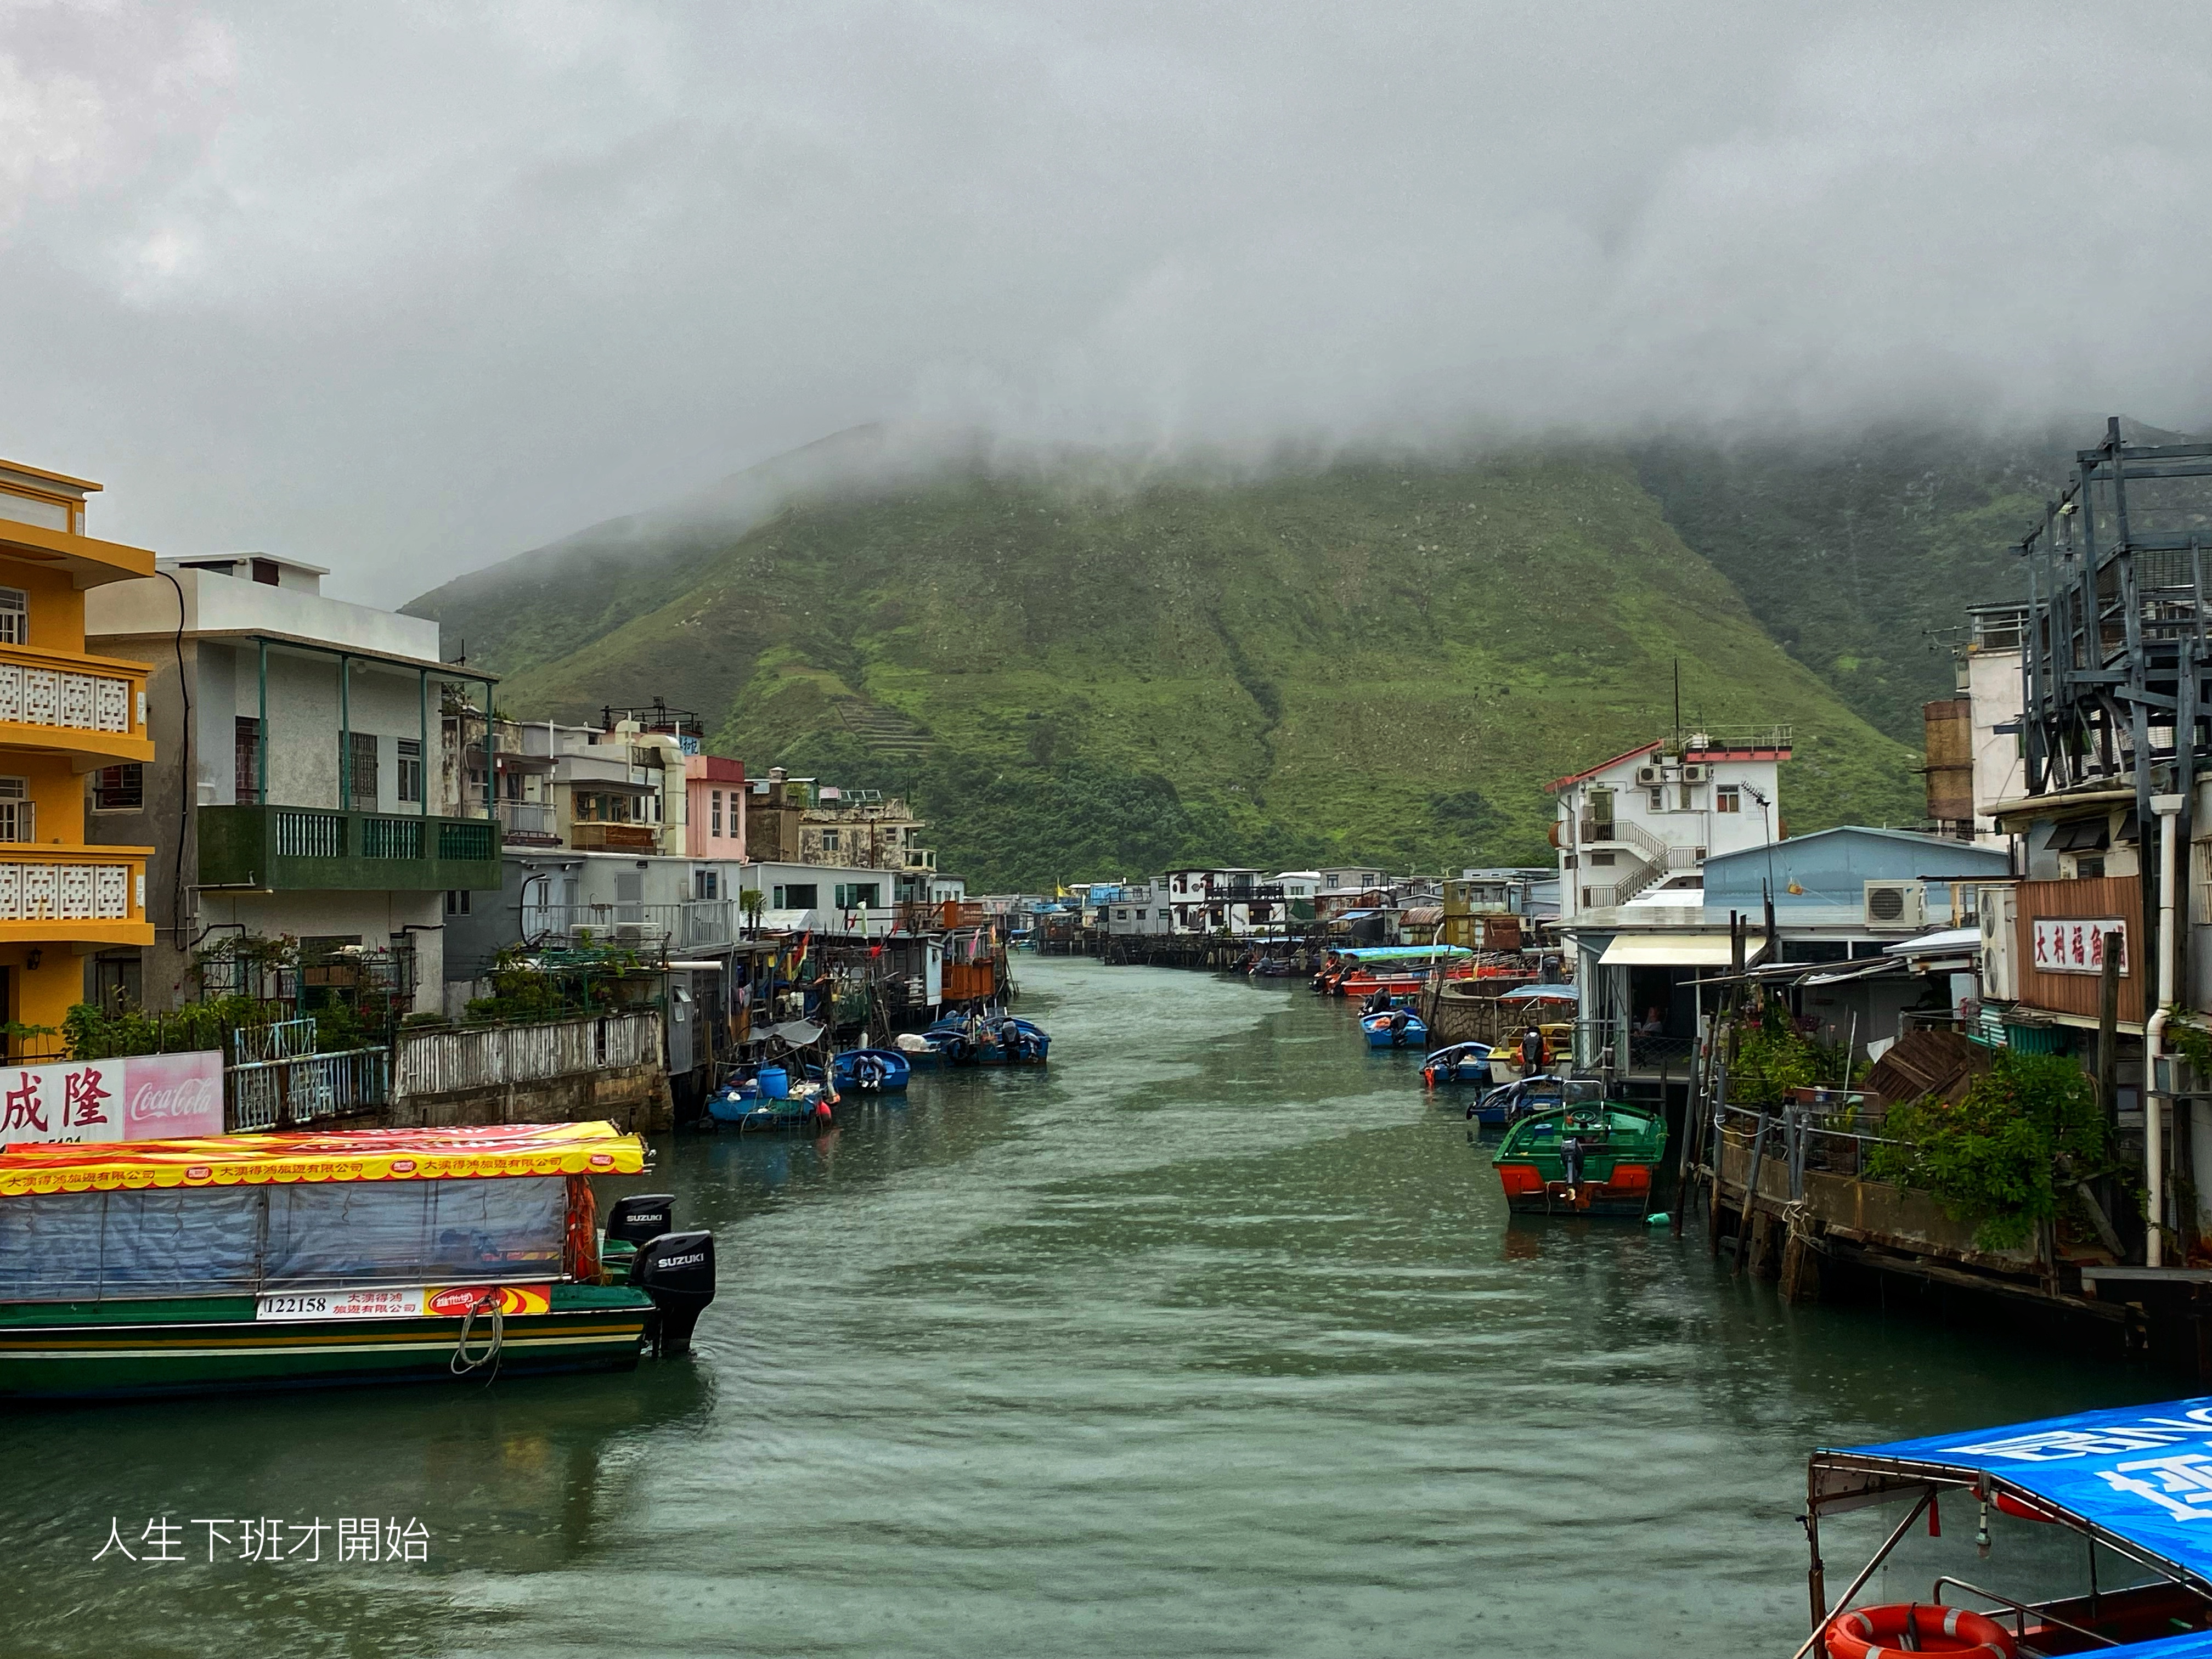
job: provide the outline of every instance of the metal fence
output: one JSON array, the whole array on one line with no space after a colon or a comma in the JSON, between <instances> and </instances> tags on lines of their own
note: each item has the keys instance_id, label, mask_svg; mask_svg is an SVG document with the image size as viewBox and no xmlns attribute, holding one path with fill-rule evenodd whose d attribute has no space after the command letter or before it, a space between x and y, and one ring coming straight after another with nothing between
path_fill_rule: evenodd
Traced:
<instances>
[{"instance_id":1,"label":"metal fence","mask_svg":"<svg viewBox=\"0 0 2212 1659\"><path fill-rule=\"evenodd\" d=\"M544 1079L612 1068L659 1063L662 1049L660 1011L644 1009L566 1020L447 1030L402 1031L396 1049L394 1097L434 1095Z\"/></svg>"},{"instance_id":2,"label":"metal fence","mask_svg":"<svg viewBox=\"0 0 2212 1659\"><path fill-rule=\"evenodd\" d=\"M231 1130L266 1129L283 1122L300 1124L380 1108L389 1100L389 1051L380 1048L250 1061L225 1068L225 1127Z\"/></svg>"}]
</instances>

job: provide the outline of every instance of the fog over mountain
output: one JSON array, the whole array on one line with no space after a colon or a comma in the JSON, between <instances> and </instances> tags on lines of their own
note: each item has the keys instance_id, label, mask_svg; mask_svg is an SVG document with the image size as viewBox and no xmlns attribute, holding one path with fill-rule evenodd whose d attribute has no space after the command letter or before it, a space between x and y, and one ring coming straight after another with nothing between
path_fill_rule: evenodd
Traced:
<instances>
[{"instance_id":1,"label":"fog over mountain","mask_svg":"<svg viewBox=\"0 0 2212 1659\"><path fill-rule=\"evenodd\" d=\"M1424 4L841 3L828 7L5 5L0 31L0 452L106 480L95 530L179 553L264 546L337 566L334 590L387 604L586 525L676 500L828 433L878 422L1170 458L1413 443L1442 450L1560 431L1836 431L1875 419L1936 419L1980 430L2114 409L2172 428L2202 428L2212 348L2211 173L2212 13L2145 7Z\"/></svg>"}]
</instances>

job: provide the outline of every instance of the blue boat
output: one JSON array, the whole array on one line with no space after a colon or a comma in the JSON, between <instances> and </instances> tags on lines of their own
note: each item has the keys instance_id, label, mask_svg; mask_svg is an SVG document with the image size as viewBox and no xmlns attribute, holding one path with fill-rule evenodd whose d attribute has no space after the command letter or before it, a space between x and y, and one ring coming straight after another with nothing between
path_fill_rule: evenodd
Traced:
<instances>
[{"instance_id":1,"label":"blue boat","mask_svg":"<svg viewBox=\"0 0 2212 1659\"><path fill-rule=\"evenodd\" d=\"M1036 1024L1008 1014L953 1018L933 1024L922 1035L935 1041L944 1064L959 1066L1042 1066L1047 1062L1050 1036Z\"/></svg>"},{"instance_id":2,"label":"blue boat","mask_svg":"<svg viewBox=\"0 0 2212 1659\"><path fill-rule=\"evenodd\" d=\"M895 1048L863 1047L837 1054L831 1060L832 1075L839 1091L864 1094L902 1091L908 1087L912 1066L908 1056Z\"/></svg>"},{"instance_id":3,"label":"blue boat","mask_svg":"<svg viewBox=\"0 0 2212 1659\"><path fill-rule=\"evenodd\" d=\"M1419 1016L1405 1008L1363 1015L1360 1024L1369 1048L1376 1049L1407 1048L1426 1050L1429 1030Z\"/></svg>"},{"instance_id":4,"label":"blue boat","mask_svg":"<svg viewBox=\"0 0 2212 1659\"><path fill-rule=\"evenodd\" d=\"M2212 1530L2194 1524L2212 1516L2212 1491L2201 1474L2212 1429L2212 1399L2195 1397L1813 1453L1805 1485L1792 1500L1810 1548L1811 1632L1797 1652L1838 1655L1902 1650L2126 1656L2128 1659L2204 1659L2212 1655ZM1910 1583L1925 1585L1930 1570L1944 1572L1924 1599L1868 1606L1876 1575L1908 1538L1913 1549ZM1888 1505L1873 1534L1883 1540L1862 1570L1838 1546L1851 1534L1822 1522L1875 1505ZM2004 1596L1980 1590L1962 1577L1988 1578L1991 1551L2012 1561ZM1923 1544L1923 1532L1946 1540L1942 1547ZM2087 1553L2086 1583L2075 1568Z\"/></svg>"},{"instance_id":5,"label":"blue boat","mask_svg":"<svg viewBox=\"0 0 2212 1659\"><path fill-rule=\"evenodd\" d=\"M1423 1066L1424 1080L1431 1087L1460 1084L1479 1085L1486 1088L1494 1081L1490 1061L1491 1046L1479 1042L1466 1042L1430 1052Z\"/></svg>"},{"instance_id":6,"label":"blue boat","mask_svg":"<svg viewBox=\"0 0 2212 1659\"><path fill-rule=\"evenodd\" d=\"M1531 1114L1557 1109L1569 1103L1601 1099L1601 1086L1595 1080L1565 1079L1556 1075L1540 1074L1534 1077L1516 1079L1487 1090L1468 1106L1466 1115L1486 1127L1504 1127Z\"/></svg>"},{"instance_id":7,"label":"blue boat","mask_svg":"<svg viewBox=\"0 0 2212 1659\"><path fill-rule=\"evenodd\" d=\"M753 1075L724 1086L711 1094L707 1102L708 1118L715 1125L734 1127L742 1133L760 1129L827 1127L832 1119L831 1103L836 1097L833 1089L817 1079L794 1081L784 1065L763 1066Z\"/></svg>"}]
</instances>

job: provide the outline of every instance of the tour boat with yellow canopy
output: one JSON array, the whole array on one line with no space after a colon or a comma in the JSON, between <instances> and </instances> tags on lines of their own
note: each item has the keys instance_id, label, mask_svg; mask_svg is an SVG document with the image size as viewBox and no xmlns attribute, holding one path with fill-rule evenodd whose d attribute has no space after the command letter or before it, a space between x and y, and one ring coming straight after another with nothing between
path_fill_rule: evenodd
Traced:
<instances>
[{"instance_id":1,"label":"tour boat with yellow canopy","mask_svg":"<svg viewBox=\"0 0 2212 1659\"><path fill-rule=\"evenodd\" d=\"M714 1288L712 1235L672 1230L672 1200L658 1194L616 1200L602 1243L591 1179L644 1171L642 1141L602 1121L374 1131L232 1134L187 1139L7 1146L0 1159L0 1397L71 1398L454 1378L634 1367L642 1353L681 1354Z\"/></svg>"}]
</instances>

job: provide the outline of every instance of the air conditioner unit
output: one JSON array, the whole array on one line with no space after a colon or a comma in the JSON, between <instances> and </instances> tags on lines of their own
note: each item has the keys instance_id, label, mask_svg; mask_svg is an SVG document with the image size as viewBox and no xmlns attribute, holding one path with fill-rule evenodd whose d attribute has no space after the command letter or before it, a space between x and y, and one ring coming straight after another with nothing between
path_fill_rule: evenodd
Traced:
<instances>
[{"instance_id":1,"label":"air conditioner unit","mask_svg":"<svg viewBox=\"0 0 2212 1659\"><path fill-rule=\"evenodd\" d=\"M1982 996L1985 1000L2012 1001L2018 1000L2019 991L2015 945L2018 896L2013 886L1984 885L1978 890L1977 900L1981 939L1979 954Z\"/></svg>"},{"instance_id":2,"label":"air conditioner unit","mask_svg":"<svg viewBox=\"0 0 2212 1659\"><path fill-rule=\"evenodd\" d=\"M1638 785L1647 787L1659 785L1665 781L1664 768L1653 764L1641 766L1638 769L1637 780Z\"/></svg>"},{"instance_id":3,"label":"air conditioner unit","mask_svg":"<svg viewBox=\"0 0 2212 1659\"><path fill-rule=\"evenodd\" d=\"M1698 763L1686 763L1680 769L1680 781L1685 784L1696 784L1707 781L1711 769L1707 765Z\"/></svg>"},{"instance_id":4,"label":"air conditioner unit","mask_svg":"<svg viewBox=\"0 0 2212 1659\"><path fill-rule=\"evenodd\" d=\"M1869 881L1863 885L1864 920L1868 925L1923 927L1926 918L1925 884L1918 881L1888 882Z\"/></svg>"},{"instance_id":5,"label":"air conditioner unit","mask_svg":"<svg viewBox=\"0 0 2212 1659\"><path fill-rule=\"evenodd\" d=\"M639 945L647 942L649 929L642 923L625 922L617 924L614 930L616 942L622 945Z\"/></svg>"}]
</instances>

